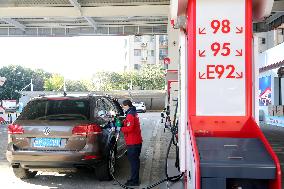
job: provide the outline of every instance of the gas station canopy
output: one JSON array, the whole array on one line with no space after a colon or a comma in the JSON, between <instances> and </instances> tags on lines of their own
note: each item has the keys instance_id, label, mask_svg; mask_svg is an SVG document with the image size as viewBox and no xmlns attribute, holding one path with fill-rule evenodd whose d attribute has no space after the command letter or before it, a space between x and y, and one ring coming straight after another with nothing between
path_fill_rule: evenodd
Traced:
<instances>
[{"instance_id":1,"label":"gas station canopy","mask_svg":"<svg viewBox=\"0 0 284 189\"><path fill-rule=\"evenodd\" d=\"M257 22L254 23L253 28L254 32L264 32L278 28L279 29L284 29L284 0L274 0L272 8L271 13L269 16L265 17L265 19L261 21Z\"/></svg>"},{"instance_id":2,"label":"gas station canopy","mask_svg":"<svg viewBox=\"0 0 284 189\"><path fill-rule=\"evenodd\" d=\"M167 34L167 29L168 17L170 0L2 0L0 3L0 36L68 36L101 35L129 35L152 34Z\"/></svg>"},{"instance_id":3,"label":"gas station canopy","mask_svg":"<svg viewBox=\"0 0 284 189\"><path fill-rule=\"evenodd\" d=\"M118 35L167 34L167 27L169 12L170 0L0 0L0 36L63 36ZM284 0L275 0L273 4L271 15L260 21L254 23L254 32L262 32L277 28L284 28Z\"/></svg>"}]
</instances>

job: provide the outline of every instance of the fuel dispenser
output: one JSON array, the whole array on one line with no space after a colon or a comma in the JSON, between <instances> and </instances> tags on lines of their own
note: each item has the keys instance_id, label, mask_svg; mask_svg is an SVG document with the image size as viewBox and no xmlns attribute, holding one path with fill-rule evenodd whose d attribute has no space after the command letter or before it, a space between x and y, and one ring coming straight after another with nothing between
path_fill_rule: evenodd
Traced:
<instances>
[{"instance_id":1,"label":"fuel dispenser","mask_svg":"<svg viewBox=\"0 0 284 189\"><path fill-rule=\"evenodd\" d=\"M252 46L252 40L253 0L247 0L188 0L186 12L187 24L185 28L186 42L186 76L185 80L187 92L182 100L188 105L185 110L187 119L181 123L186 124L185 151L182 155L184 159L184 167L186 171L185 188L208 189L281 189L281 172L279 160L254 119L252 114L253 100L253 76L252 61L253 57Z\"/></svg>"},{"instance_id":2,"label":"fuel dispenser","mask_svg":"<svg viewBox=\"0 0 284 189\"><path fill-rule=\"evenodd\" d=\"M260 19L271 11L274 0L177 0L171 2L171 23L174 28L180 29L179 86L178 111L177 124L179 128L172 129L173 139L178 138L177 146L178 146L177 154L179 154L178 168L182 174L169 178L164 179L148 187L152 188L165 181L170 180L178 181L182 176L184 180L184 188L191 189L281 189L281 170L278 158L253 117L253 107L254 74L253 70L252 21ZM168 118L171 114L169 109L165 109ZM162 117L166 116L162 112Z\"/></svg>"}]
</instances>

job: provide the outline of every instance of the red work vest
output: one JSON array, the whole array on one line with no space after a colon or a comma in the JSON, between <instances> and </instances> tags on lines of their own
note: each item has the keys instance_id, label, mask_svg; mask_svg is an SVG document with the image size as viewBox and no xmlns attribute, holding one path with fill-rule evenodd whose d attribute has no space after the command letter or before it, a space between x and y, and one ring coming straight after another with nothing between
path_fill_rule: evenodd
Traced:
<instances>
[{"instance_id":1,"label":"red work vest","mask_svg":"<svg viewBox=\"0 0 284 189\"><path fill-rule=\"evenodd\" d=\"M124 134L124 137L127 145L143 144L142 143L142 137L141 132L139 119L138 114L134 111L130 110L130 111L127 115L125 120L123 122L123 126L121 129L121 130Z\"/></svg>"}]
</instances>

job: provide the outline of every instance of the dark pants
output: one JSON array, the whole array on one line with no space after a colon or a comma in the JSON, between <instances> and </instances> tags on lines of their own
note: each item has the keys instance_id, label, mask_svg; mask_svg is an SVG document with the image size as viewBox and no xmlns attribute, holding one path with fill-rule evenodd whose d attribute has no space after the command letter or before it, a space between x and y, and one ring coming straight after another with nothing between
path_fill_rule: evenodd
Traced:
<instances>
[{"instance_id":1,"label":"dark pants","mask_svg":"<svg viewBox=\"0 0 284 189\"><path fill-rule=\"evenodd\" d=\"M128 145L127 148L127 153L128 159L130 163L131 169L131 176L130 181L136 183L140 182L139 181L139 177L140 163L140 154L141 152L142 144L137 144L139 145Z\"/></svg>"}]
</instances>

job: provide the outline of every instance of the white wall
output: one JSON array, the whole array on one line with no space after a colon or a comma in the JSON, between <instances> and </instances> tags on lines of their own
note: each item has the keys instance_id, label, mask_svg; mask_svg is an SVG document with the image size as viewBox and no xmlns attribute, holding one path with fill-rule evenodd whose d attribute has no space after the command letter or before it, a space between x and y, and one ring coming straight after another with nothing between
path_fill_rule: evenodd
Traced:
<instances>
[{"instance_id":1,"label":"white wall","mask_svg":"<svg viewBox=\"0 0 284 189\"><path fill-rule=\"evenodd\" d=\"M284 43L282 43L264 52L259 55L259 67L267 66L284 60Z\"/></svg>"},{"instance_id":2,"label":"white wall","mask_svg":"<svg viewBox=\"0 0 284 189\"><path fill-rule=\"evenodd\" d=\"M275 46L279 45L279 44L283 43L284 39L284 36L282 34L282 30L281 29L275 30L274 30L266 32L257 33L253 34L259 38L258 40L259 52L263 52L274 47ZM261 43L264 41L261 39L265 39L265 44Z\"/></svg>"},{"instance_id":3,"label":"white wall","mask_svg":"<svg viewBox=\"0 0 284 189\"><path fill-rule=\"evenodd\" d=\"M169 57L171 61L169 65L168 64L168 69L171 70L178 70L179 52L180 43L179 40L180 33L179 29L173 29L171 25L172 24L168 24L168 57Z\"/></svg>"},{"instance_id":4,"label":"white wall","mask_svg":"<svg viewBox=\"0 0 284 189\"><path fill-rule=\"evenodd\" d=\"M129 36L129 63L128 70L132 70L134 69L134 65L137 64L141 65L144 64L154 64L157 62L157 58L159 58L159 45L157 49L157 42L158 36L154 36L154 37L153 41L152 38L153 36L149 35L144 35L146 36L141 36L142 39L141 42L135 42L135 36ZM140 49L141 51L141 56L134 56L134 49ZM151 51L154 50L154 56L151 56ZM146 59L146 61L142 61L142 57ZM141 45L144 43L146 46Z\"/></svg>"},{"instance_id":5,"label":"white wall","mask_svg":"<svg viewBox=\"0 0 284 189\"><path fill-rule=\"evenodd\" d=\"M258 58L258 62L259 68L277 63L277 62L282 61L284 60L284 43L282 43L278 45L265 51L264 52L259 54ZM271 97L272 103L272 105L278 105L277 95L279 88L277 84L275 87L274 78L277 77L278 77L277 72L278 68L271 70L265 72L259 73L259 78L267 76L271 76L272 84L271 82L272 93ZM263 111L265 115L268 115L268 107L266 106L259 106L259 109Z\"/></svg>"},{"instance_id":6,"label":"white wall","mask_svg":"<svg viewBox=\"0 0 284 189\"><path fill-rule=\"evenodd\" d=\"M130 39L129 37L125 37L125 42L124 51L125 55L124 53L125 58L124 71L126 71L129 66L130 58L129 54L130 52L129 43L130 45Z\"/></svg>"},{"instance_id":7,"label":"white wall","mask_svg":"<svg viewBox=\"0 0 284 189\"><path fill-rule=\"evenodd\" d=\"M159 35L156 35L155 38L155 42L156 46L155 51L155 60L156 64L159 64L160 60L159 59Z\"/></svg>"},{"instance_id":8,"label":"white wall","mask_svg":"<svg viewBox=\"0 0 284 189\"><path fill-rule=\"evenodd\" d=\"M134 46L133 48L134 42L134 36L129 36L129 48L128 46L129 50L129 56L128 54L129 58L129 63L128 70L132 70L133 69L134 55Z\"/></svg>"}]
</instances>

